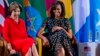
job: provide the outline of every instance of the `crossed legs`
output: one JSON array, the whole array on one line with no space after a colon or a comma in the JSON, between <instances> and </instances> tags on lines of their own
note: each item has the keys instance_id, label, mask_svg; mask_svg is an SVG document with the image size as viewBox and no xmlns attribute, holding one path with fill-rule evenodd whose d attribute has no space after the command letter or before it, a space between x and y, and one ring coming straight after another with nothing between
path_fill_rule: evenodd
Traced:
<instances>
[{"instance_id":1,"label":"crossed legs","mask_svg":"<svg viewBox=\"0 0 100 56\"><path fill-rule=\"evenodd\" d=\"M58 56L65 56L65 53L64 48L60 48L58 51Z\"/></svg>"},{"instance_id":2,"label":"crossed legs","mask_svg":"<svg viewBox=\"0 0 100 56\"><path fill-rule=\"evenodd\" d=\"M38 54L35 44L33 44L32 47L31 46L25 56L38 56Z\"/></svg>"}]
</instances>

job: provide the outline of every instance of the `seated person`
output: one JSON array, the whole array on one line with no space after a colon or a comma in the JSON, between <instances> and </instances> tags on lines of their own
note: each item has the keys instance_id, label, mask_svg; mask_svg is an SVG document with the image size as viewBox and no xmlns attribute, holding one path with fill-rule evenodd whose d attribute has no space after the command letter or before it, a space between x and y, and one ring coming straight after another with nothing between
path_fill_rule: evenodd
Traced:
<instances>
[{"instance_id":1,"label":"seated person","mask_svg":"<svg viewBox=\"0 0 100 56\"><path fill-rule=\"evenodd\" d=\"M69 18L64 18L65 16L65 11L63 2L59 1L56 1L58 2L55 2L51 8L50 13L50 17L47 18L42 27L38 33L38 35L43 41L43 45L47 47L48 47L48 52L45 52L45 55L48 56L75 56L75 53L73 52L77 52L73 50L72 45L72 40L71 42L72 38L73 40L72 33L70 22L68 19ZM45 34L41 34L45 31L46 28L48 30L47 34L43 35Z\"/></svg>"},{"instance_id":2,"label":"seated person","mask_svg":"<svg viewBox=\"0 0 100 56\"><path fill-rule=\"evenodd\" d=\"M4 23L3 34L4 39L7 41L8 48L11 54L12 53L16 53L16 51L21 52L23 56L30 56L35 55L33 56L38 56L38 53L36 48L34 39L30 38L29 37L27 33L24 20L23 21L20 17L19 19L20 12L22 11L21 5L20 5L16 2L12 2L9 7L9 13L10 11L9 17L5 19Z\"/></svg>"}]
</instances>

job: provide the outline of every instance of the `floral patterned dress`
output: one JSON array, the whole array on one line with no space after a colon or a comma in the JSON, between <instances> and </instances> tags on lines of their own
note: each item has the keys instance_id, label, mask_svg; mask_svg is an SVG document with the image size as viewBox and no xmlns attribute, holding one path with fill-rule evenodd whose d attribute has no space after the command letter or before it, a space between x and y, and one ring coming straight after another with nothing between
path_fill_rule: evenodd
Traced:
<instances>
[{"instance_id":1,"label":"floral patterned dress","mask_svg":"<svg viewBox=\"0 0 100 56\"><path fill-rule=\"evenodd\" d=\"M50 48L47 48L48 50L49 51L45 51L45 55L43 56L57 56L58 53L56 52L62 47L63 47L65 51L66 55L67 56L68 56L68 51L72 52L73 54L73 49L71 45L71 40L66 33L62 30L58 30L54 32L52 32L52 27L57 26L63 27L67 32L69 28L70 30L71 28L71 26L69 20L66 18L57 19L53 18L46 18L48 19L44 22L43 27L47 27L44 29L47 29L49 31L45 34L44 35L46 36L50 43ZM46 54L46 52L47 52L47 53Z\"/></svg>"}]
</instances>

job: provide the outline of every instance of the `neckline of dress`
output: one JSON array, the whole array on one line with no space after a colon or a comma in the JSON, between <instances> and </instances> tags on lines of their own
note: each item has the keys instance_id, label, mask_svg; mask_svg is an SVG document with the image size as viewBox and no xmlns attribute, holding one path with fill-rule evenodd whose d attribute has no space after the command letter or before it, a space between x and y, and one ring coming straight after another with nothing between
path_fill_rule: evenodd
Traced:
<instances>
[{"instance_id":1,"label":"neckline of dress","mask_svg":"<svg viewBox=\"0 0 100 56\"><path fill-rule=\"evenodd\" d=\"M14 23L18 25L20 23L20 19L17 20L19 20L17 24L16 20L15 22L14 19L13 20L10 16L10 18Z\"/></svg>"},{"instance_id":2,"label":"neckline of dress","mask_svg":"<svg viewBox=\"0 0 100 56\"><path fill-rule=\"evenodd\" d=\"M63 20L63 18L58 18L60 19L54 18L56 20Z\"/></svg>"}]
</instances>

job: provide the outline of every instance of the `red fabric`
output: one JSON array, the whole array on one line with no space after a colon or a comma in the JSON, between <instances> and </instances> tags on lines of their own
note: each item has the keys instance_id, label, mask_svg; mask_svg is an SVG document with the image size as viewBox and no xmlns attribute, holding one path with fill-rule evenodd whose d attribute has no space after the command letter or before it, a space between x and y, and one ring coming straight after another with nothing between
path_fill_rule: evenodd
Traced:
<instances>
[{"instance_id":1,"label":"red fabric","mask_svg":"<svg viewBox=\"0 0 100 56\"><path fill-rule=\"evenodd\" d=\"M0 24L0 34L1 36L3 32L3 28Z\"/></svg>"},{"instance_id":2,"label":"red fabric","mask_svg":"<svg viewBox=\"0 0 100 56\"><path fill-rule=\"evenodd\" d=\"M0 13L4 18L5 14L4 7L0 4Z\"/></svg>"},{"instance_id":3,"label":"red fabric","mask_svg":"<svg viewBox=\"0 0 100 56\"><path fill-rule=\"evenodd\" d=\"M27 34L25 25L24 20L20 19L19 18L19 23L18 24L11 18L7 18L6 20L5 18L3 32L3 36L6 41L11 43L14 49L16 49L18 51L22 52L23 56L25 55L28 50L32 45L34 42L35 41L31 38L29 38Z\"/></svg>"}]
</instances>

